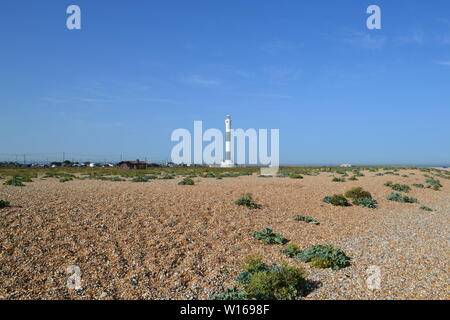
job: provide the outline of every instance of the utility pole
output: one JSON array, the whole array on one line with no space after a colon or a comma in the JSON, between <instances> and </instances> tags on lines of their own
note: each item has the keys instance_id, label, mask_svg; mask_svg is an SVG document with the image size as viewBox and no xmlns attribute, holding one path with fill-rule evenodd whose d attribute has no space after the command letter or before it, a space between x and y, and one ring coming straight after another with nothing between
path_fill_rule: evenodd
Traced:
<instances>
[{"instance_id":1,"label":"utility pole","mask_svg":"<svg viewBox=\"0 0 450 320\"><path fill-rule=\"evenodd\" d=\"M63 158L62 162L66 161L65 160L65 152L63 152L63 156L62 160Z\"/></svg>"},{"instance_id":2,"label":"utility pole","mask_svg":"<svg viewBox=\"0 0 450 320\"><path fill-rule=\"evenodd\" d=\"M27 155L23 154L23 164L26 165L26 156Z\"/></svg>"}]
</instances>

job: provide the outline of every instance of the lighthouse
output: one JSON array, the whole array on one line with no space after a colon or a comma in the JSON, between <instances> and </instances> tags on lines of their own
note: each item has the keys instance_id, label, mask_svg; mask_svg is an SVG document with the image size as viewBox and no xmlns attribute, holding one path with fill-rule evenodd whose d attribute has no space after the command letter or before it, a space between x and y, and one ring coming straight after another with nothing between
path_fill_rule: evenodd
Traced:
<instances>
[{"instance_id":1,"label":"lighthouse","mask_svg":"<svg viewBox=\"0 0 450 320\"><path fill-rule=\"evenodd\" d=\"M226 142L226 150L225 148L226 154L225 161L221 162L221 167L227 168L234 167L235 167L235 165L231 159L231 116L227 115L225 119Z\"/></svg>"}]
</instances>

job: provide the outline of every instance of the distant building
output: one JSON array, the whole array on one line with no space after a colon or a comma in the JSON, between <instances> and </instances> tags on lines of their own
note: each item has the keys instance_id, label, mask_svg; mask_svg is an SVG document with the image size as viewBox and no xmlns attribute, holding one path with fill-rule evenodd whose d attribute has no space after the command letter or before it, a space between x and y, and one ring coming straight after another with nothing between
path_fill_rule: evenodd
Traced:
<instances>
[{"instance_id":1,"label":"distant building","mask_svg":"<svg viewBox=\"0 0 450 320\"><path fill-rule=\"evenodd\" d=\"M123 161L117 164L118 167L124 170L131 170L144 169L152 167L159 167L159 165L153 163L149 163L137 160L135 161Z\"/></svg>"},{"instance_id":2,"label":"distant building","mask_svg":"<svg viewBox=\"0 0 450 320\"><path fill-rule=\"evenodd\" d=\"M351 167L353 166L350 164L341 164L340 167L345 167L343 168L348 167L346 168Z\"/></svg>"}]
</instances>

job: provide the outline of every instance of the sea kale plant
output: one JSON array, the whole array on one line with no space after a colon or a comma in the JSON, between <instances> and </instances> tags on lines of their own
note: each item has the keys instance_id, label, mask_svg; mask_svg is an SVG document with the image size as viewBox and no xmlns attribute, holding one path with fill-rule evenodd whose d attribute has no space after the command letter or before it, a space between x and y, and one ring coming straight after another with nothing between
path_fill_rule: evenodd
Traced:
<instances>
[{"instance_id":1,"label":"sea kale plant","mask_svg":"<svg viewBox=\"0 0 450 320\"><path fill-rule=\"evenodd\" d=\"M182 185L193 185L195 184L194 180L188 177L186 178L185 178L177 184Z\"/></svg>"},{"instance_id":2,"label":"sea kale plant","mask_svg":"<svg viewBox=\"0 0 450 320\"><path fill-rule=\"evenodd\" d=\"M303 216L297 215L292 218L296 221L302 221L308 223L314 224L315 225L319 225L319 222L312 217L308 216Z\"/></svg>"},{"instance_id":3,"label":"sea kale plant","mask_svg":"<svg viewBox=\"0 0 450 320\"><path fill-rule=\"evenodd\" d=\"M401 184L394 184L390 186L393 190L403 192L409 192L411 188L407 185Z\"/></svg>"},{"instance_id":4,"label":"sea kale plant","mask_svg":"<svg viewBox=\"0 0 450 320\"><path fill-rule=\"evenodd\" d=\"M285 249L281 250L281 254L282 253L286 255L291 258L293 258L297 256L301 251L299 247L300 246L294 245L296 244L289 243L286 247Z\"/></svg>"},{"instance_id":5,"label":"sea kale plant","mask_svg":"<svg viewBox=\"0 0 450 320\"><path fill-rule=\"evenodd\" d=\"M408 196L397 193L391 193L388 197L387 195L387 199L392 201L404 203L418 203L418 202L416 198L408 197Z\"/></svg>"},{"instance_id":6,"label":"sea kale plant","mask_svg":"<svg viewBox=\"0 0 450 320\"><path fill-rule=\"evenodd\" d=\"M309 262L313 267L324 268L331 268L334 270L344 268L350 264L350 258L340 249L334 248L330 245L315 245L302 252L298 253L295 257L305 262Z\"/></svg>"},{"instance_id":7,"label":"sea kale plant","mask_svg":"<svg viewBox=\"0 0 450 320\"><path fill-rule=\"evenodd\" d=\"M251 194L245 194L239 199L235 201L235 204L240 206L244 206L251 209L257 209L261 208L261 205L257 204L254 202Z\"/></svg>"},{"instance_id":8,"label":"sea kale plant","mask_svg":"<svg viewBox=\"0 0 450 320\"><path fill-rule=\"evenodd\" d=\"M274 233L272 229L268 228L264 228L263 230L257 231L253 233L253 237L261 241L266 244L278 244L282 245L286 243L288 241L279 233Z\"/></svg>"},{"instance_id":9,"label":"sea kale plant","mask_svg":"<svg viewBox=\"0 0 450 320\"><path fill-rule=\"evenodd\" d=\"M238 285L230 289L227 289L224 293L210 297L213 300L293 300L306 294L306 274L303 269L287 265L286 263L268 265L262 262L261 258L252 256L247 258L243 267L242 271L238 276L236 280Z\"/></svg>"},{"instance_id":10,"label":"sea kale plant","mask_svg":"<svg viewBox=\"0 0 450 320\"><path fill-rule=\"evenodd\" d=\"M427 187L437 191L442 187L442 185L439 180L432 178L428 179L425 181L430 185Z\"/></svg>"},{"instance_id":11,"label":"sea kale plant","mask_svg":"<svg viewBox=\"0 0 450 320\"><path fill-rule=\"evenodd\" d=\"M335 206L349 206L351 205L346 198L342 195L335 195L331 196L327 196L323 198L323 202L334 205Z\"/></svg>"}]
</instances>

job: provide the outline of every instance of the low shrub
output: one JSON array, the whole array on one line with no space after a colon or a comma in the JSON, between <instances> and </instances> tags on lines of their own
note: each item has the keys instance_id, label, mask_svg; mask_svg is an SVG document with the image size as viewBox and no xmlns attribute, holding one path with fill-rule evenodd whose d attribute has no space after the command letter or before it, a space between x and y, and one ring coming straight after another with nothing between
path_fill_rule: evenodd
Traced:
<instances>
[{"instance_id":1,"label":"low shrub","mask_svg":"<svg viewBox=\"0 0 450 320\"><path fill-rule=\"evenodd\" d=\"M5 181L4 184L4 185L15 186L25 186L22 181L21 179L16 179L18 178L14 177L10 179Z\"/></svg>"},{"instance_id":2,"label":"low shrub","mask_svg":"<svg viewBox=\"0 0 450 320\"><path fill-rule=\"evenodd\" d=\"M303 176L299 174L291 173L290 175L289 173L289 178L294 179L303 179Z\"/></svg>"},{"instance_id":3,"label":"low shrub","mask_svg":"<svg viewBox=\"0 0 450 320\"><path fill-rule=\"evenodd\" d=\"M383 185L386 186L390 187L394 184L393 183L392 181L388 181Z\"/></svg>"},{"instance_id":4,"label":"low shrub","mask_svg":"<svg viewBox=\"0 0 450 320\"><path fill-rule=\"evenodd\" d=\"M74 179L70 177L63 177L58 180L62 183L66 182L71 181Z\"/></svg>"},{"instance_id":5,"label":"low shrub","mask_svg":"<svg viewBox=\"0 0 450 320\"><path fill-rule=\"evenodd\" d=\"M332 182L345 182L346 181L345 178L340 178L334 177L332 180Z\"/></svg>"},{"instance_id":6,"label":"low shrub","mask_svg":"<svg viewBox=\"0 0 450 320\"><path fill-rule=\"evenodd\" d=\"M268 265L262 262L260 257L249 257L246 262L243 268L243 272L236 279L242 287L242 291L246 299L259 300L292 300L305 294L305 282L306 274L303 269L287 265L286 263Z\"/></svg>"},{"instance_id":7,"label":"low shrub","mask_svg":"<svg viewBox=\"0 0 450 320\"><path fill-rule=\"evenodd\" d=\"M319 225L319 222L314 219L315 218L308 216L306 217L304 216L297 215L292 218L297 221L302 221L307 223L311 223L317 225Z\"/></svg>"},{"instance_id":8,"label":"low shrub","mask_svg":"<svg viewBox=\"0 0 450 320\"><path fill-rule=\"evenodd\" d=\"M350 204L346 198L342 195L335 195L331 196L327 196L323 198L323 201L326 203L333 204L331 205L338 206L350 206Z\"/></svg>"},{"instance_id":9,"label":"low shrub","mask_svg":"<svg viewBox=\"0 0 450 320\"><path fill-rule=\"evenodd\" d=\"M359 180L355 177L357 176L353 176L348 179L350 181L357 181Z\"/></svg>"},{"instance_id":10,"label":"low shrub","mask_svg":"<svg viewBox=\"0 0 450 320\"><path fill-rule=\"evenodd\" d=\"M326 258L316 257L315 257L311 259L310 264L312 267L319 268L331 268L332 266L332 264L330 260Z\"/></svg>"},{"instance_id":11,"label":"low shrub","mask_svg":"<svg viewBox=\"0 0 450 320\"><path fill-rule=\"evenodd\" d=\"M360 198L372 198L371 194L367 191L364 190L360 187L355 187L351 189L344 193L345 198L346 197L354 200Z\"/></svg>"},{"instance_id":12,"label":"low shrub","mask_svg":"<svg viewBox=\"0 0 450 320\"><path fill-rule=\"evenodd\" d=\"M413 184L414 187L420 188L424 188L425 186L422 184Z\"/></svg>"},{"instance_id":13,"label":"low shrub","mask_svg":"<svg viewBox=\"0 0 450 320\"><path fill-rule=\"evenodd\" d=\"M295 256L301 252L300 248L296 245L291 243L287 245L285 249L281 250L281 252L291 258L295 257Z\"/></svg>"},{"instance_id":14,"label":"low shrub","mask_svg":"<svg viewBox=\"0 0 450 320\"><path fill-rule=\"evenodd\" d=\"M333 270L337 270L345 267L349 265L350 258L340 249L334 248L330 245L315 245L300 253L295 257L305 262L313 262L314 266L326 268L332 268Z\"/></svg>"},{"instance_id":15,"label":"low shrub","mask_svg":"<svg viewBox=\"0 0 450 320\"><path fill-rule=\"evenodd\" d=\"M189 178L185 178L177 184L182 185L194 185L195 183L193 179Z\"/></svg>"},{"instance_id":16,"label":"low shrub","mask_svg":"<svg viewBox=\"0 0 450 320\"><path fill-rule=\"evenodd\" d=\"M409 192L411 189L408 185L394 184L390 187L393 189L393 190L403 192Z\"/></svg>"},{"instance_id":17,"label":"low shrub","mask_svg":"<svg viewBox=\"0 0 450 320\"><path fill-rule=\"evenodd\" d=\"M418 203L417 199L416 198L408 197L408 196L397 193L391 193L388 197L387 195L387 199L393 201L405 203Z\"/></svg>"},{"instance_id":18,"label":"low shrub","mask_svg":"<svg viewBox=\"0 0 450 320\"><path fill-rule=\"evenodd\" d=\"M419 208L422 210L427 211L434 211L434 210L427 206L423 206Z\"/></svg>"},{"instance_id":19,"label":"low shrub","mask_svg":"<svg viewBox=\"0 0 450 320\"><path fill-rule=\"evenodd\" d=\"M442 187L442 185L439 180L431 178L429 179L426 180L426 182L430 185L427 187L437 191Z\"/></svg>"},{"instance_id":20,"label":"low shrub","mask_svg":"<svg viewBox=\"0 0 450 320\"><path fill-rule=\"evenodd\" d=\"M278 244L282 245L286 243L288 241L279 233L274 233L272 229L268 228L264 228L263 230L257 231L253 233L253 237L261 241L266 244Z\"/></svg>"},{"instance_id":21,"label":"low shrub","mask_svg":"<svg viewBox=\"0 0 450 320\"><path fill-rule=\"evenodd\" d=\"M300 268L289 266L285 263L268 265L262 262L261 258L256 256L252 256L247 258L241 272L236 279L238 285L228 289L223 293L212 296L208 299L215 300L292 300L297 298L306 294L306 273Z\"/></svg>"},{"instance_id":22,"label":"low shrub","mask_svg":"<svg viewBox=\"0 0 450 320\"><path fill-rule=\"evenodd\" d=\"M354 200L353 204L364 207L375 209L377 206L377 201L371 198L358 198Z\"/></svg>"},{"instance_id":23,"label":"low shrub","mask_svg":"<svg viewBox=\"0 0 450 320\"><path fill-rule=\"evenodd\" d=\"M365 175L359 171L354 171L354 175L357 177L362 177Z\"/></svg>"},{"instance_id":24,"label":"low shrub","mask_svg":"<svg viewBox=\"0 0 450 320\"><path fill-rule=\"evenodd\" d=\"M141 182L146 182L149 180L144 176L137 176L135 177L130 181L138 183Z\"/></svg>"},{"instance_id":25,"label":"low shrub","mask_svg":"<svg viewBox=\"0 0 450 320\"><path fill-rule=\"evenodd\" d=\"M240 206L244 206L251 209L257 209L261 207L261 205L257 204L254 202L251 194L248 194L244 195L239 199L235 201L235 204Z\"/></svg>"},{"instance_id":26,"label":"low shrub","mask_svg":"<svg viewBox=\"0 0 450 320\"><path fill-rule=\"evenodd\" d=\"M9 201L1 200L0 201L0 209L5 208L10 206L10 202Z\"/></svg>"},{"instance_id":27,"label":"low shrub","mask_svg":"<svg viewBox=\"0 0 450 320\"><path fill-rule=\"evenodd\" d=\"M245 300L246 298L245 292L241 290L236 287L232 287L234 288L229 288L224 291L226 292L209 297L209 300L221 300L225 301L230 300Z\"/></svg>"}]
</instances>

